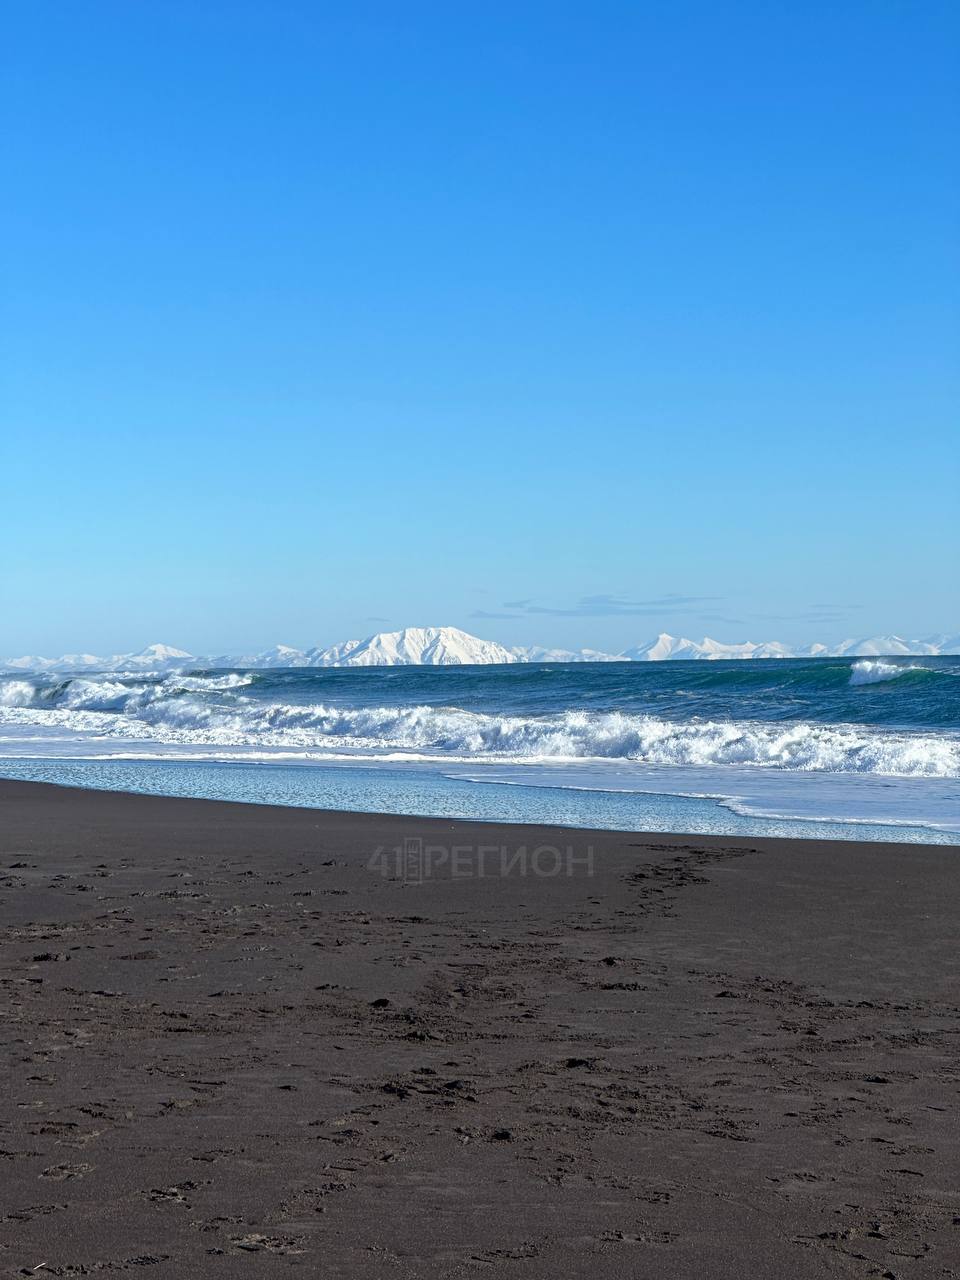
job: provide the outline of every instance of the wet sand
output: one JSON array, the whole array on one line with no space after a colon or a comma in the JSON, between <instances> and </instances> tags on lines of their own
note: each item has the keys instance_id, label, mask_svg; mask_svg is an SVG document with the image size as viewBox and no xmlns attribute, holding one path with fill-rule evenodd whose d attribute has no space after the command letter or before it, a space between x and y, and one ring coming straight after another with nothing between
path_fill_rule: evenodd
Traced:
<instances>
[{"instance_id":1,"label":"wet sand","mask_svg":"<svg viewBox=\"0 0 960 1280\"><path fill-rule=\"evenodd\" d=\"M178 1280L300 1274L329 1277L719 1277L942 1277L960 1275L960 990L957 938L960 848L666 836L480 824L128 796L0 781L0 968L4 1092L0 1108L0 1275L125 1273Z\"/></svg>"}]
</instances>

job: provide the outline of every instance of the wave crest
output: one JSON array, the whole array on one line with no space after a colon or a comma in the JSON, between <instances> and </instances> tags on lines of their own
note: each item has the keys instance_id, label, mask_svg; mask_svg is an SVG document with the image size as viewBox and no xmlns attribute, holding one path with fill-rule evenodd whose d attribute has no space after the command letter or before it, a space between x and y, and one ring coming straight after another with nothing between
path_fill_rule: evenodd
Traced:
<instances>
[{"instance_id":1,"label":"wave crest","mask_svg":"<svg viewBox=\"0 0 960 1280\"><path fill-rule=\"evenodd\" d=\"M647 714L569 710L536 716L494 714L425 705L350 708L265 702L234 691L242 685L225 677L196 677L196 685L178 677L159 683L74 678L40 690L21 680L0 684L0 717L8 723L33 724L121 739L144 739L171 744L306 750L312 753L348 752L353 755L400 753L423 759L523 762L604 759L644 764L694 766L747 765L768 769L917 777L960 777L960 739L954 736L886 731L849 725L717 719L681 722ZM893 666L871 662L863 667ZM910 668L894 667L899 675Z\"/></svg>"},{"instance_id":2,"label":"wave crest","mask_svg":"<svg viewBox=\"0 0 960 1280\"><path fill-rule=\"evenodd\" d=\"M905 666L878 660L864 660L854 663L852 668L849 683L853 686L888 682L910 673L925 670L925 668L913 665Z\"/></svg>"},{"instance_id":3,"label":"wave crest","mask_svg":"<svg viewBox=\"0 0 960 1280\"><path fill-rule=\"evenodd\" d=\"M0 707L21 707L28 706L33 700L36 690L28 681L13 680L0 683Z\"/></svg>"},{"instance_id":4,"label":"wave crest","mask_svg":"<svg viewBox=\"0 0 960 1280\"><path fill-rule=\"evenodd\" d=\"M176 675L167 677L164 683L165 689L179 689L203 692L215 692L243 688L252 685L258 677L253 673L230 673L219 677Z\"/></svg>"}]
</instances>

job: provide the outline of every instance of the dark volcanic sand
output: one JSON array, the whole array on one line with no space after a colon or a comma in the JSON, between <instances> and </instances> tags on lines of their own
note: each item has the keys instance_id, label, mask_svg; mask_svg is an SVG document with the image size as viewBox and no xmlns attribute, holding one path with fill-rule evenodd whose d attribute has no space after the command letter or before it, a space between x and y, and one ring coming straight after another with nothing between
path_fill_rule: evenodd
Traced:
<instances>
[{"instance_id":1,"label":"dark volcanic sand","mask_svg":"<svg viewBox=\"0 0 960 1280\"><path fill-rule=\"evenodd\" d=\"M960 863L958 848L591 833L128 796L0 782L4 1090L0 1139L0 1273L66 1276L121 1272L179 1279L271 1276L295 1269L308 1276L725 1277L939 1277L960 1275L957 923ZM594 875L449 877L449 866L417 884L369 868L370 854L407 837L460 846L594 846Z\"/></svg>"}]
</instances>

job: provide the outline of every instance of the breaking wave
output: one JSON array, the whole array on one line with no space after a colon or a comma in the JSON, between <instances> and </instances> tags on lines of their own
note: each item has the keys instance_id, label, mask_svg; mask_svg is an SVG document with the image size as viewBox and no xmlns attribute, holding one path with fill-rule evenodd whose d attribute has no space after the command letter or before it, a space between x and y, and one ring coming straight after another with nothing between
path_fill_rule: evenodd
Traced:
<instances>
[{"instance_id":1,"label":"breaking wave","mask_svg":"<svg viewBox=\"0 0 960 1280\"><path fill-rule=\"evenodd\" d=\"M254 683L257 677L254 673L241 673L233 672L218 677L179 675L169 676L164 681L164 686L167 690L174 689L192 690L202 692L214 692L248 687Z\"/></svg>"},{"instance_id":2,"label":"breaking wave","mask_svg":"<svg viewBox=\"0 0 960 1280\"><path fill-rule=\"evenodd\" d=\"M851 670L849 684L853 686L888 682L908 674L923 671L927 669L917 666L905 666L879 660L864 660L855 662Z\"/></svg>"},{"instance_id":3,"label":"breaking wave","mask_svg":"<svg viewBox=\"0 0 960 1280\"><path fill-rule=\"evenodd\" d=\"M413 758L510 762L612 760L645 764L693 766L747 765L770 769L915 777L960 778L960 738L954 735L882 730L872 726L714 718L677 721L657 715L617 711L564 710L542 715L511 715L425 705L345 707L313 703L302 705L268 701L243 693L253 676L174 676L160 680L70 679L35 686L24 680L0 681L0 723L44 726L64 732L177 744L295 750L320 755L346 751L353 755L405 754ZM874 661L857 664L863 683L898 677L910 668Z\"/></svg>"},{"instance_id":4,"label":"breaking wave","mask_svg":"<svg viewBox=\"0 0 960 1280\"><path fill-rule=\"evenodd\" d=\"M16 707L29 705L35 695L35 689L28 681L12 680L0 684L0 707Z\"/></svg>"}]
</instances>

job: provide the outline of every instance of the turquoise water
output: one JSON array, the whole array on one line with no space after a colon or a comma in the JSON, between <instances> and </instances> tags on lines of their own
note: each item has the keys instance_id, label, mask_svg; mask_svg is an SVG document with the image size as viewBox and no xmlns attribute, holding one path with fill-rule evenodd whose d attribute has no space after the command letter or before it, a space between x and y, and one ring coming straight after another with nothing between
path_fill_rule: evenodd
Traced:
<instances>
[{"instance_id":1,"label":"turquoise water","mask_svg":"<svg viewBox=\"0 0 960 1280\"><path fill-rule=\"evenodd\" d=\"M712 800L658 794L588 791L493 782L480 785L435 774L384 768L314 766L307 768L266 763L244 764L192 762L49 761L2 762L0 776L64 785L129 792L339 810L380 812L500 822L530 823L599 829L932 843L957 843L957 835L918 827L743 816Z\"/></svg>"}]
</instances>

